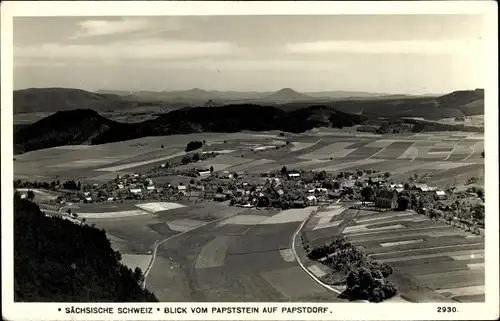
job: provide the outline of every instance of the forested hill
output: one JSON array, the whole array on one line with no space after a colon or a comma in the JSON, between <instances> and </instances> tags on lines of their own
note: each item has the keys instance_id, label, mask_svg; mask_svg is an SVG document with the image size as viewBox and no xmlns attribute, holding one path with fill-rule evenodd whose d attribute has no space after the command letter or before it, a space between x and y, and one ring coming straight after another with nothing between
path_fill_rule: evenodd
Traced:
<instances>
[{"instance_id":1,"label":"forested hill","mask_svg":"<svg viewBox=\"0 0 500 321\"><path fill-rule=\"evenodd\" d=\"M22 113L41 112L52 112L68 110L83 109L92 109L100 111L112 111L136 108L138 103L128 101L117 95L107 94L102 94L90 92L78 89L62 88L31 88L14 91L13 98L13 106L14 114Z\"/></svg>"},{"instance_id":2,"label":"forested hill","mask_svg":"<svg viewBox=\"0 0 500 321\"><path fill-rule=\"evenodd\" d=\"M19 197L14 197L14 297L16 302L157 302L156 296L147 290L143 290L139 283L142 277L140 271L133 272L119 262L120 254L112 249L104 231L85 225L77 225L67 220L45 217L36 204Z\"/></svg>"},{"instance_id":3,"label":"forested hill","mask_svg":"<svg viewBox=\"0 0 500 321\"><path fill-rule=\"evenodd\" d=\"M158 118L138 123L121 123L110 120L102 116L93 110L75 110L58 112L31 125L18 129L14 136L15 154L40 149L64 145L91 144L98 144L128 140L149 136L184 134L200 132L236 132L244 130L262 131L271 130L279 130L298 133L306 131L315 127L326 126L340 127L358 124L365 120L365 117L342 112L325 106L313 106L288 112L275 107L243 104L244 105L230 105L210 108L200 107L175 110L165 114L158 115Z\"/></svg>"}]
</instances>

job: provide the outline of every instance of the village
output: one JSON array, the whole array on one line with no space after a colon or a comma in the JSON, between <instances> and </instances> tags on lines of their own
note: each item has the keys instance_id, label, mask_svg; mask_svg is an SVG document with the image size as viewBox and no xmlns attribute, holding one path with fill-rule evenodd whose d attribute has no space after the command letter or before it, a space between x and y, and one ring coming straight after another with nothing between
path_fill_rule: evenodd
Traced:
<instances>
[{"instance_id":1,"label":"village","mask_svg":"<svg viewBox=\"0 0 500 321\"><path fill-rule=\"evenodd\" d=\"M169 201L180 202L184 201L197 203L206 202L228 202L228 206L236 206L250 208L273 208L281 210L329 204L337 201L350 202L359 207L370 208L380 211L412 209L419 213L438 219L459 221L472 229L484 227L484 190L471 188L464 192L457 192L449 186L446 191L423 183L426 177L410 176L407 182L394 182L389 172L381 173L375 170L358 170L354 173L348 172L328 173L324 171L319 172L289 169L284 166L281 170L255 174L243 172L216 171L212 168L194 167L179 171L162 163L156 170L143 174L137 173L120 176L105 184L82 184L71 181L58 185L43 183L55 191L59 186L65 193L54 200L42 201L59 208L72 203L95 203L106 202L111 203L129 201ZM158 177L158 170L164 171L165 177ZM29 196L25 192L21 197ZM165 181L166 176L170 181Z\"/></svg>"}]
</instances>

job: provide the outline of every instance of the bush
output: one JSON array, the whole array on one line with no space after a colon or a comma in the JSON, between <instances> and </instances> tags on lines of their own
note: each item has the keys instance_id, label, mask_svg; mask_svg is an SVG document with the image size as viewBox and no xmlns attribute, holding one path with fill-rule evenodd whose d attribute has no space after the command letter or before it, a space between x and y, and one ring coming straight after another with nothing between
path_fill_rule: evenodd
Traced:
<instances>
[{"instance_id":1,"label":"bush","mask_svg":"<svg viewBox=\"0 0 500 321\"><path fill-rule=\"evenodd\" d=\"M203 147L203 142L199 141L192 141L188 143L185 150L187 152L189 152Z\"/></svg>"},{"instance_id":2,"label":"bush","mask_svg":"<svg viewBox=\"0 0 500 321\"><path fill-rule=\"evenodd\" d=\"M312 249L307 255L309 259L313 260L317 260L327 256L327 255L331 254L331 246L328 244L322 244L324 245L317 246L313 248Z\"/></svg>"},{"instance_id":3,"label":"bush","mask_svg":"<svg viewBox=\"0 0 500 321\"><path fill-rule=\"evenodd\" d=\"M381 274L379 270L371 271L369 268L363 267L361 268L353 269L349 274L346 280L346 294L352 298L360 300L367 300L371 302L380 302L394 296L397 292L395 286L390 282L381 278Z\"/></svg>"},{"instance_id":4,"label":"bush","mask_svg":"<svg viewBox=\"0 0 500 321\"><path fill-rule=\"evenodd\" d=\"M403 211L407 210L410 206L410 198L406 196L400 196L398 199L398 210Z\"/></svg>"}]
</instances>

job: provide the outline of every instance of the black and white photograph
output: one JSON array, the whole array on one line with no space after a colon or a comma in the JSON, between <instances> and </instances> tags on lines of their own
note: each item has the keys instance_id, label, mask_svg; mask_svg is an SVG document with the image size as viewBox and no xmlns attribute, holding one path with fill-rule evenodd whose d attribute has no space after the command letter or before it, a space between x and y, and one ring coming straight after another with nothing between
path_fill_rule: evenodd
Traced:
<instances>
[{"instance_id":1,"label":"black and white photograph","mask_svg":"<svg viewBox=\"0 0 500 321\"><path fill-rule=\"evenodd\" d=\"M167 303L191 302L358 303L372 304L439 303L446 309L459 303L484 303L488 300L486 259L498 260L498 244L486 246L486 230L498 233L498 207L490 209L487 199L497 197L498 188L489 191L486 161L498 163L498 144L486 149L485 127L499 125L485 113L491 83L488 72L496 68L487 57L492 32L485 13L336 14L334 10L324 14L218 14L215 3L211 14L174 15L160 9L156 15L84 15L16 16L12 18L11 142L11 182L2 174L2 186L14 183L11 212L1 214L12 216L12 292L14 303ZM4 120L4 92L2 88L2 116ZM5 140L2 119L2 155Z\"/></svg>"}]
</instances>

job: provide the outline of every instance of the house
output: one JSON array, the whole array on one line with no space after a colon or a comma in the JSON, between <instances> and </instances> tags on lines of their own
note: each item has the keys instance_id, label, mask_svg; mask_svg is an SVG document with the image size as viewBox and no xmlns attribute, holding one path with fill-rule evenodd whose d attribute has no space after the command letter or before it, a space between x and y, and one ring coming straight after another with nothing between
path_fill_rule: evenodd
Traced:
<instances>
[{"instance_id":1,"label":"house","mask_svg":"<svg viewBox=\"0 0 500 321\"><path fill-rule=\"evenodd\" d=\"M86 196L88 197L85 197L84 201L85 199L85 203L91 203L92 202L92 198L90 196Z\"/></svg>"},{"instance_id":2,"label":"house","mask_svg":"<svg viewBox=\"0 0 500 321\"><path fill-rule=\"evenodd\" d=\"M313 205L317 203L317 198L315 196L311 195L309 196L307 196L307 202L309 205Z\"/></svg>"},{"instance_id":3,"label":"house","mask_svg":"<svg viewBox=\"0 0 500 321\"><path fill-rule=\"evenodd\" d=\"M299 200L293 202L293 207L296 208L304 208L306 204L305 203L304 201L297 201Z\"/></svg>"},{"instance_id":4,"label":"house","mask_svg":"<svg viewBox=\"0 0 500 321\"><path fill-rule=\"evenodd\" d=\"M371 182L377 184L385 182L385 180L383 178L379 177L373 177L368 180Z\"/></svg>"},{"instance_id":5,"label":"house","mask_svg":"<svg viewBox=\"0 0 500 321\"><path fill-rule=\"evenodd\" d=\"M142 193L142 189L138 188L130 188L129 191L131 194L136 194L134 195L140 194Z\"/></svg>"},{"instance_id":6,"label":"house","mask_svg":"<svg viewBox=\"0 0 500 321\"><path fill-rule=\"evenodd\" d=\"M178 185L177 188L179 191L186 191L187 187L184 185Z\"/></svg>"},{"instance_id":7,"label":"house","mask_svg":"<svg viewBox=\"0 0 500 321\"><path fill-rule=\"evenodd\" d=\"M123 189L124 187L124 185L123 184L119 184L117 185L118 189Z\"/></svg>"},{"instance_id":8,"label":"house","mask_svg":"<svg viewBox=\"0 0 500 321\"><path fill-rule=\"evenodd\" d=\"M298 173L289 173L288 176L290 179L299 178L300 176L300 174Z\"/></svg>"},{"instance_id":9,"label":"house","mask_svg":"<svg viewBox=\"0 0 500 321\"><path fill-rule=\"evenodd\" d=\"M323 195L327 193L328 191L328 189L324 188L317 188L316 187L315 192L319 194L323 194Z\"/></svg>"},{"instance_id":10,"label":"house","mask_svg":"<svg viewBox=\"0 0 500 321\"><path fill-rule=\"evenodd\" d=\"M355 184L355 181L351 180L347 180L343 182L342 185L345 188L353 188Z\"/></svg>"},{"instance_id":11,"label":"house","mask_svg":"<svg viewBox=\"0 0 500 321\"><path fill-rule=\"evenodd\" d=\"M428 188L427 184L415 184L413 187L413 189L421 192L429 192L429 186Z\"/></svg>"},{"instance_id":12,"label":"house","mask_svg":"<svg viewBox=\"0 0 500 321\"><path fill-rule=\"evenodd\" d=\"M447 198L447 196L445 192L441 190L437 190L436 192L435 190L435 198L438 200L443 200Z\"/></svg>"},{"instance_id":13,"label":"house","mask_svg":"<svg viewBox=\"0 0 500 321\"><path fill-rule=\"evenodd\" d=\"M402 187L397 187L392 190L397 191L395 192L400 193L404 191L404 188Z\"/></svg>"},{"instance_id":14,"label":"house","mask_svg":"<svg viewBox=\"0 0 500 321\"><path fill-rule=\"evenodd\" d=\"M211 174L210 170L200 170L199 172L198 170L198 175L203 178L210 176Z\"/></svg>"},{"instance_id":15,"label":"house","mask_svg":"<svg viewBox=\"0 0 500 321\"><path fill-rule=\"evenodd\" d=\"M149 191L155 191L155 189L156 189L154 185L150 185L145 188Z\"/></svg>"},{"instance_id":16,"label":"house","mask_svg":"<svg viewBox=\"0 0 500 321\"><path fill-rule=\"evenodd\" d=\"M277 192L280 197L284 196L284 191L280 189L280 190L277 191Z\"/></svg>"},{"instance_id":17,"label":"house","mask_svg":"<svg viewBox=\"0 0 500 321\"><path fill-rule=\"evenodd\" d=\"M232 173L231 175L229 171L222 171L224 172L220 173L220 177L222 178L226 178L227 179L232 178Z\"/></svg>"},{"instance_id":18,"label":"house","mask_svg":"<svg viewBox=\"0 0 500 321\"><path fill-rule=\"evenodd\" d=\"M245 190L241 189L236 189L235 194L238 196L243 196L245 194Z\"/></svg>"},{"instance_id":19,"label":"house","mask_svg":"<svg viewBox=\"0 0 500 321\"><path fill-rule=\"evenodd\" d=\"M381 190L376 196L376 206L380 208L387 208L392 209L397 208L397 192L394 190Z\"/></svg>"},{"instance_id":20,"label":"house","mask_svg":"<svg viewBox=\"0 0 500 321\"><path fill-rule=\"evenodd\" d=\"M203 195L204 194L200 191L191 191L187 193L186 192L186 196L190 198L201 198Z\"/></svg>"},{"instance_id":21,"label":"house","mask_svg":"<svg viewBox=\"0 0 500 321\"><path fill-rule=\"evenodd\" d=\"M226 196L225 194L217 193L216 195L215 193L213 200L216 201L224 201L226 200Z\"/></svg>"},{"instance_id":22,"label":"house","mask_svg":"<svg viewBox=\"0 0 500 321\"><path fill-rule=\"evenodd\" d=\"M109 197L108 196L107 201L114 201L115 200L114 197Z\"/></svg>"}]
</instances>

